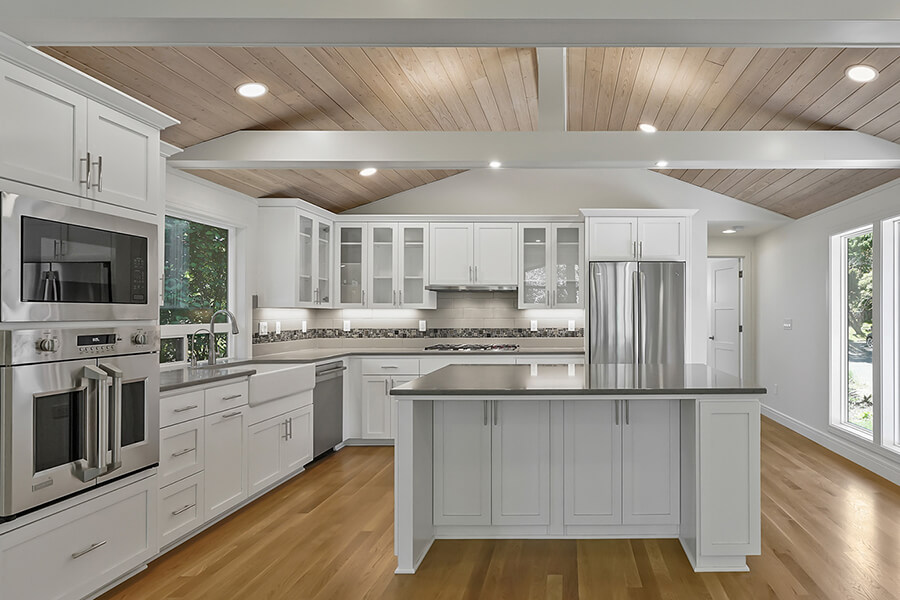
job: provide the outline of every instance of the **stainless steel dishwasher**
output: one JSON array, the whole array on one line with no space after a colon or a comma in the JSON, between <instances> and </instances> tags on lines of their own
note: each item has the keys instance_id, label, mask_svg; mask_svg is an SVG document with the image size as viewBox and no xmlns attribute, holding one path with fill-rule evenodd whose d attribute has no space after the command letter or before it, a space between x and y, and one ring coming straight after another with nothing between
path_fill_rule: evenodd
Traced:
<instances>
[{"instance_id":1,"label":"stainless steel dishwasher","mask_svg":"<svg viewBox=\"0 0 900 600\"><path fill-rule=\"evenodd\" d=\"M317 457L332 449L343 441L343 373L347 368L341 360L317 365L313 402L313 446L314 456Z\"/></svg>"}]
</instances>

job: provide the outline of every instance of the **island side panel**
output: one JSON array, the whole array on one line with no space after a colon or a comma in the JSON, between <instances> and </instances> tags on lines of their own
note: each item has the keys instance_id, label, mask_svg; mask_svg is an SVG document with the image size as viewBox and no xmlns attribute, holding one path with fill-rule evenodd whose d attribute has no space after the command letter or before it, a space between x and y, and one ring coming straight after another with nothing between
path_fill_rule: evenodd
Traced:
<instances>
[{"instance_id":1,"label":"island side panel","mask_svg":"<svg viewBox=\"0 0 900 600\"><path fill-rule=\"evenodd\" d=\"M395 459L398 465L395 486L397 497L397 509L396 532L398 565L396 574L413 574L434 541L432 484L433 480L433 407L430 401L415 401L407 397L399 397L398 401L397 418L397 434L395 442Z\"/></svg>"}]
</instances>

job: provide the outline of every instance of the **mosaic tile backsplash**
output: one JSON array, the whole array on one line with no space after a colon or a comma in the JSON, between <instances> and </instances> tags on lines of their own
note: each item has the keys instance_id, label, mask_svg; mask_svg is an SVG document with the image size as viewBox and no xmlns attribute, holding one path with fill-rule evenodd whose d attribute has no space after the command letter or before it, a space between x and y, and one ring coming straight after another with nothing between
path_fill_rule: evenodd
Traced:
<instances>
[{"instance_id":1,"label":"mosaic tile backsplash","mask_svg":"<svg viewBox=\"0 0 900 600\"><path fill-rule=\"evenodd\" d=\"M421 339L462 338L581 338L585 335L582 327L573 331L562 328L546 328L537 330L510 328L454 328L428 329L422 332L417 329L384 329L378 328L354 329L346 332L341 329L316 329L305 332L298 330L282 330L279 334L253 335L253 344L307 340L344 338L353 339L404 339L417 338Z\"/></svg>"}]
</instances>

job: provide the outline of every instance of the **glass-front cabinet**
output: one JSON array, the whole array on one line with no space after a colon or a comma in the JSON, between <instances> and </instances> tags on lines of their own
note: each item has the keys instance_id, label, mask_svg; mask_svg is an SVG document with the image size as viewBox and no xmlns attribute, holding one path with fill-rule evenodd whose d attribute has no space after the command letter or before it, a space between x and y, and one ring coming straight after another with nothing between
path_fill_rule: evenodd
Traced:
<instances>
[{"instance_id":1,"label":"glass-front cabinet","mask_svg":"<svg viewBox=\"0 0 900 600\"><path fill-rule=\"evenodd\" d=\"M316 287L314 293L314 302L321 306L330 306L332 302L331 296L332 266L332 232L333 226L332 222L320 221L317 224L317 272Z\"/></svg>"},{"instance_id":2,"label":"glass-front cabinet","mask_svg":"<svg viewBox=\"0 0 900 600\"><path fill-rule=\"evenodd\" d=\"M314 300L314 242L313 238L314 232L314 219L300 214L299 219L299 256L297 269L298 287L298 303L303 304L311 304Z\"/></svg>"},{"instance_id":3,"label":"glass-front cabinet","mask_svg":"<svg viewBox=\"0 0 900 600\"><path fill-rule=\"evenodd\" d=\"M367 268L367 307L376 308L434 308L436 304L436 294L426 290L427 276L425 269L427 262L427 239L428 225L424 223L368 223Z\"/></svg>"},{"instance_id":4,"label":"glass-front cabinet","mask_svg":"<svg viewBox=\"0 0 900 600\"><path fill-rule=\"evenodd\" d=\"M368 255L369 259L369 286L370 299L369 306L373 308L397 307L397 286L395 285L397 277L397 223L370 223L369 228L369 234L370 246Z\"/></svg>"},{"instance_id":5,"label":"glass-front cabinet","mask_svg":"<svg viewBox=\"0 0 900 600\"><path fill-rule=\"evenodd\" d=\"M344 223L336 225L337 253L337 279L338 287L335 305L341 307L368 307L366 289L367 265L365 259L368 229L366 223Z\"/></svg>"},{"instance_id":6,"label":"glass-front cabinet","mask_svg":"<svg viewBox=\"0 0 900 600\"><path fill-rule=\"evenodd\" d=\"M581 260L583 248L583 225L579 223L520 223L519 274L519 308L579 308L583 306L583 272Z\"/></svg>"},{"instance_id":7,"label":"glass-front cabinet","mask_svg":"<svg viewBox=\"0 0 900 600\"><path fill-rule=\"evenodd\" d=\"M429 228L427 223L399 223L398 230L400 247L399 257L398 305L404 308L436 308L436 293L425 289L428 282L426 267L429 263L428 250L428 234Z\"/></svg>"}]
</instances>

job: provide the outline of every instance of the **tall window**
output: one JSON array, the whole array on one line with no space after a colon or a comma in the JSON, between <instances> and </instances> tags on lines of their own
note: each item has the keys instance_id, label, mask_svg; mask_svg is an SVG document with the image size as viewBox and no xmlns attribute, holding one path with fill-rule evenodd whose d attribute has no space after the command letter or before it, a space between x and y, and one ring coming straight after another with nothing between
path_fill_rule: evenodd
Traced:
<instances>
[{"instance_id":1,"label":"tall window","mask_svg":"<svg viewBox=\"0 0 900 600\"><path fill-rule=\"evenodd\" d=\"M873 229L868 229L843 236L845 275L845 314L846 324L845 355L846 359L845 400L843 408L843 419L846 424L871 432L873 428L873 347L874 343L873 318Z\"/></svg>"},{"instance_id":2,"label":"tall window","mask_svg":"<svg viewBox=\"0 0 900 600\"><path fill-rule=\"evenodd\" d=\"M191 334L204 325L208 325L211 316L216 310L228 308L230 293L230 237L228 229L172 216L165 216L165 229L163 303L159 312L162 335L160 363L189 361ZM194 341L194 353L198 360L206 359L209 340L206 333L197 335ZM218 356L227 356L229 351L228 333L215 333L215 342Z\"/></svg>"}]
</instances>

